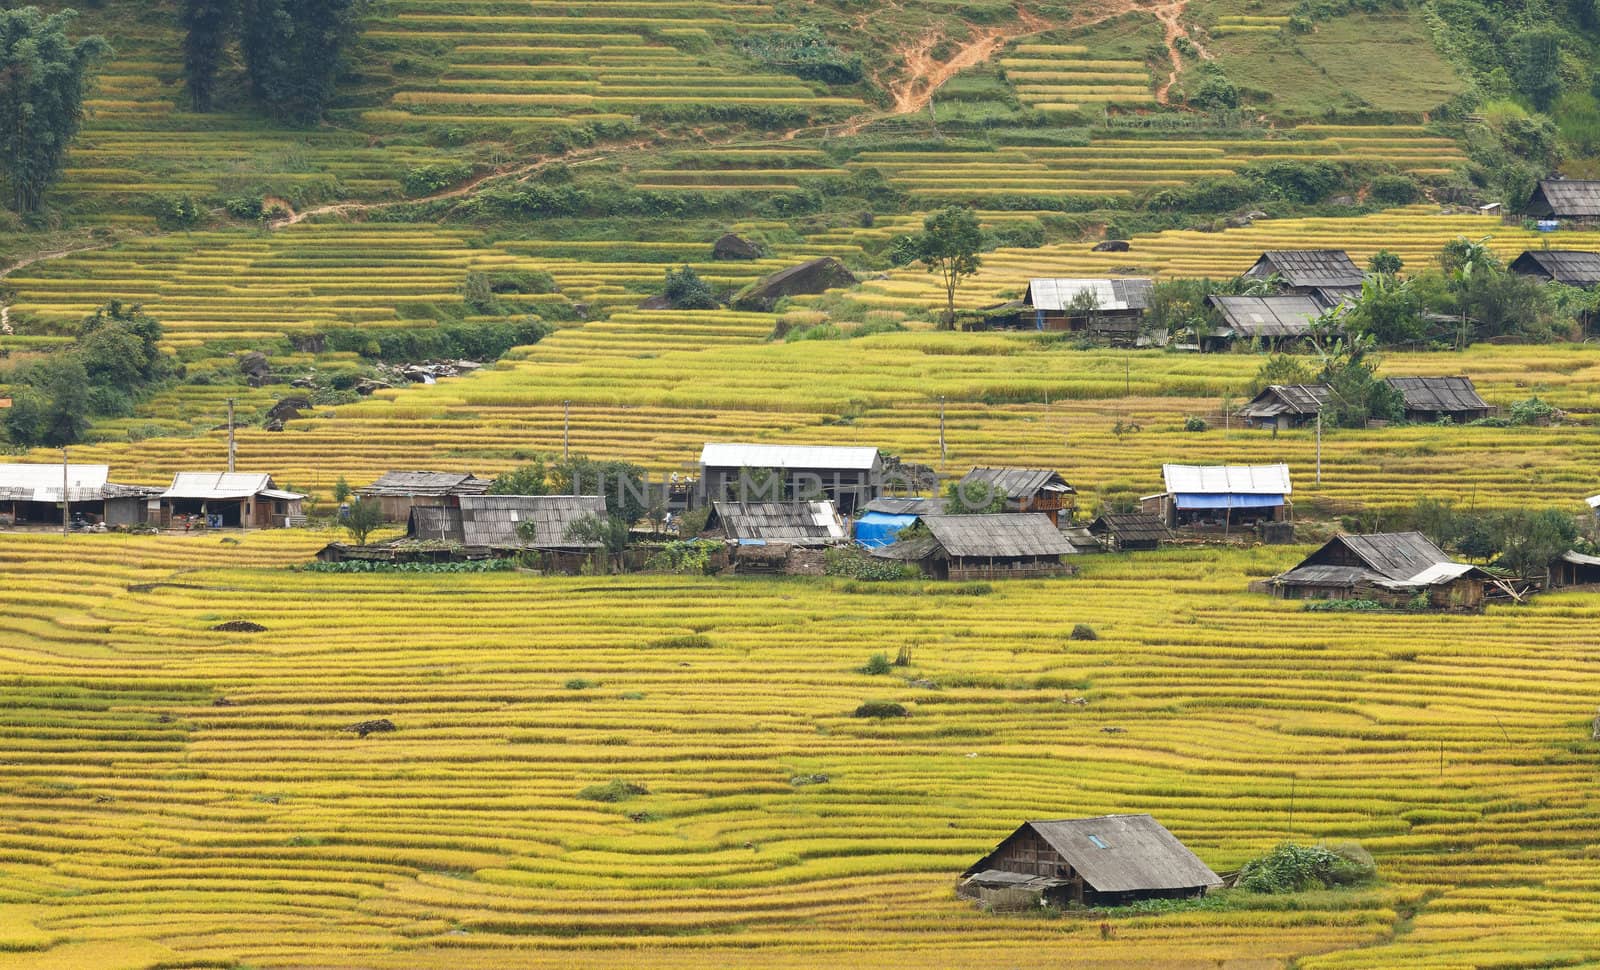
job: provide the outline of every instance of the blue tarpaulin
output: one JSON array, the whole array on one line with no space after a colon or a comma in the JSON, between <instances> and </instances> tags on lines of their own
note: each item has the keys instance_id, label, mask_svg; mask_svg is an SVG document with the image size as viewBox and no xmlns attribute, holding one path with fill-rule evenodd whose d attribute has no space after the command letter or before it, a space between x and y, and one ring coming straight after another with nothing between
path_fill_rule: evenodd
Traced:
<instances>
[{"instance_id":1,"label":"blue tarpaulin","mask_svg":"<svg viewBox=\"0 0 1600 970\"><path fill-rule=\"evenodd\" d=\"M1177 509L1225 509L1270 508L1285 505L1285 497L1280 494L1235 494L1179 493L1174 496Z\"/></svg>"},{"instance_id":2,"label":"blue tarpaulin","mask_svg":"<svg viewBox=\"0 0 1600 970\"><path fill-rule=\"evenodd\" d=\"M914 524L918 520L916 515L900 515L875 512L868 512L854 523L854 535L857 542L871 549L895 543L898 532Z\"/></svg>"}]
</instances>

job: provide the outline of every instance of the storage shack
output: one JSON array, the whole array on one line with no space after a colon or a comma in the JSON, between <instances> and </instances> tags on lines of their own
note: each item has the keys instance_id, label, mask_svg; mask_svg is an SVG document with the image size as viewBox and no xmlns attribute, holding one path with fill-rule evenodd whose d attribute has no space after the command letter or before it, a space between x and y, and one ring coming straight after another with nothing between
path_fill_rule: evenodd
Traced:
<instances>
[{"instance_id":1,"label":"storage shack","mask_svg":"<svg viewBox=\"0 0 1600 970\"><path fill-rule=\"evenodd\" d=\"M1433 423L1443 419L1457 423L1464 423L1493 415L1496 409L1479 396L1471 379L1464 376L1448 377L1392 377L1384 380L1404 397L1405 420L1414 423Z\"/></svg>"},{"instance_id":2,"label":"storage shack","mask_svg":"<svg viewBox=\"0 0 1600 970\"><path fill-rule=\"evenodd\" d=\"M742 546L780 544L797 547L822 547L847 542L848 532L845 523L832 503L827 501L758 503L714 502L706 524L707 532L720 532L728 541Z\"/></svg>"},{"instance_id":3,"label":"storage shack","mask_svg":"<svg viewBox=\"0 0 1600 970\"><path fill-rule=\"evenodd\" d=\"M913 563L932 578L958 580L1021 578L1068 575L1076 570L1061 559L1077 551L1044 513L983 515L926 515L919 520L927 533L872 550L873 556Z\"/></svg>"},{"instance_id":4,"label":"storage shack","mask_svg":"<svg viewBox=\"0 0 1600 970\"><path fill-rule=\"evenodd\" d=\"M1263 252L1255 264L1242 275L1244 279L1261 280L1278 278L1280 294L1312 297L1325 310L1360 296L1365 275L1344 250L1287 250Z\"/></svg>"},{"instance_id":5,"label":"storage shack","mask_svg":"<svg viewBox=\"0 0 1600 970\"><path fill-rule=\"evenodd\" d=\"M1031 279L1023 301L1023 313L1019 316L1037 330L1078 332L1116 344L1131 345L1138 343L1153 284L1149 278L1105 279L1071 279Z\"/></svg>"},{"instance_id":6,"label":"storage shack","mask_svg":"<svg viewBox=\"0 0 1600 970\"><path fill-rule=\"evenodd\" d=\"M1156 550L1161 543L1172 540L1172 534L1163 521L1156 516L1143 513L1104 513L1091 522L1087 529L1109 550L1119 552Z\"/></svg>"},{"instance_id":7,"label":"storage shack","mask_svg":"<svg viewBox=\"0 0 1600 970\"><path fill-rule=\"evenodd\" d=\"M1291 385L1269 385L1236 413L1247 427L1280 430L1296 428L1313 422L1328 402L1330 393L1326 384L1295 384Z\"/></svg>"},{"instance_id":8,"label":"storage shack","mask_svg":"<svg viewBox=\"0 0 1600 970\"><path fill-rule=\"evenodd\" d=\"M1236 296L1212 295L1207 297L1207 303L1215 309L1221 318L1221 325L1200 339L1200 349L1208 351L1223 351L1241 342L1259 342L1264 348L1277 349L1304 339L1310 332L1313 324L1327 309L1315 297L1295 294L1258 296Z\"/></svg>"},{"instance_id":9,"label":"storage shack","mask_svg":"<svg viewBox=\"0 0 1600 970\"><path fill-rule=\"evenodd\" d=\"M171 486L151 501L157 505L161 528L196 526L212 528L280 528L303 523L301 505L305 495L277 488L269 474L241 472L180 472L175 475Z\"/></svg>"}]
</instances>

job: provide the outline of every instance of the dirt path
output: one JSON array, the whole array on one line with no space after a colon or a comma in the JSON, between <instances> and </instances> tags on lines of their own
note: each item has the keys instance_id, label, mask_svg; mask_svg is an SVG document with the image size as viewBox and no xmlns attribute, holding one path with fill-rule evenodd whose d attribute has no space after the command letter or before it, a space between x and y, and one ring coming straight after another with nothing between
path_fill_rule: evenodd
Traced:
<instances>
[{"instance_id":1,"label":"dirt path","mask_svg":"<svg viewBox=\"0 0 1600 970\"><path fill-rule=\"evenodd\" d=\"M1165 81L1158 86L1155 97L1159 105L1170 105L1169 93L1184 67L1183 56L1177 45L1179 38L1188 38L1201 59L1210 59L1210 53L1190 36L1180 20L1186 11L1188 0L1172 0L1154 8L1150 11L1165 27L1165 41L1172 68Z\"/></svg>"}]
</instances>

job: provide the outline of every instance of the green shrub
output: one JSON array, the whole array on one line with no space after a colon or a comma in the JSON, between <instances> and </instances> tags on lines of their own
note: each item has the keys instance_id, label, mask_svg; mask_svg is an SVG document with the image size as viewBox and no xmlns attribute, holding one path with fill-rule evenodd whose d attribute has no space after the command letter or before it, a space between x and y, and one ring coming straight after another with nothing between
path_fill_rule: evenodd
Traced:
<instances>
[{"instance_id":1,"label":"green shrub","mask_svg":"<svg viewBox=\"0 0 1600 970\"><path fill-rule=\"evenodd\" d=\"M466 179L472 172L466 164L435 164L412 169L405 174L403 182L406 194L413 197L431 195Z\"/></svg>"},{"instance_id":2,"label":"green shrub","mask_svg":"<svg viewBox=\"0 0 1600 970\"><path fill-rule=\"evenodd\" d=\"M1417 202L1423 195L1421 187L1414 178L1404 175L1392 174L1378 176L1371 181L1369 194L1374 201L1388 205L1407 205Z\"/></svg>"},{"instance_id":3,"label":"green shrub","mask_svg":"<svg viewBox=\"0 0 1600 970\"><path fill-rule=\"evenodd\" d=\"M1068 639L1074 641L1090 641L1099 640L1098 635L1094 628L1086 624L1075 624L1069 635Z\"/></svg>"},{"instance_id":4,"label":"green shrub","mask_svg":"<svg viewBox=\"0 0 1600 970\"><path fill-rule=\"evenodd\" d=\"M879 719L906 718L910 716L909 712L903 705L892 702L864 702L855 709L852 717Z\"/></svg>"},{"instance_id":5,"label":"green shrub","mask_svg":"<svg viewBox=\"0 0 1600 970\"><path fill-rule=\"evenodd\" d=\"M582 690L594 687L599 686L598 682L582 678L573 678L566 681L564 686L570 690Z\"/></svg>"},{"instance_id":6,"label":"green shrub","mask_svg":"<svg viewBox=\"0 0 1600 970\"><path fill-rule=\"evenodd\" d=\"M1187 432L1206 432L1209 428L1208 424L1202 417L1191 415L1186 418L1183 429Z\"/></svg>"},{"instance_id":7,"label":"green shrub","mask_svg":"<svg viewBox=\"0 0 1600 970\"><path fill-rule=\"evenodd\" d=\"M889 673L892 667L890 660L885 653L876 653L871 656L866 664L857 670L861 673L871 675L880 675Z\"/></svg>"},{"instance_id":8,"label":"green shrub","mask_svg":"<svg viewBox=\"0 0 1600 970\"><path fill-rule=\"evenodd\" d=\"M1560 412L1553 406L1536 395L1514 403L1509 407L1508 420L1511 425L1518 426L1547 423Z\"/></svg>"},{"instance_id":9,"label":"green shrub","mask_svg":"<svg viewBox=\"0 0 1600 970\"><path fill-rule=\"evenodd\" d=\"M874 557L852 549L832 548L825 551L825 574L832 576L839 576L868 581L890 581L917 578L921 572L913 565L892 560Z\"/></svg>"},{"instance_id":10,"label":"green shrub","mask_svg":"<svg viewBox=\"0 0 1600 970\"><path fill-rule=\"evenodd\" d=\"M607 783L587 786L578 792L576 797L583 800L610 803L622 802L641 795L650 794L646 786L615 779Z\"/></svg>"},{"instance_id":11,"label":"green shrub","mask_svg":"<svg viewBox=\"0 0 1600 970\"><path fill-rule=\"evenodd\" d=\"M225 211L234 218L246 221L253 221L261 219L265 213L263 197L258 196L251 197L240 197L228 199L224 204Z\"/></svg>"},{"instance_id":12,"label":"green shrub","mask_svg":"<svg viewBox=\"0 0 1600 970\"><path fill-rule=\"evenodd\" d=\"M1241 870L1237 885L1254 893L1277 894L1352 885L1367 881L1375 876L1375 868L1371 856L1355 843L1336 847L1302 845L1286 842L1264 856L1246 863Z\"/></svg>"}]
</instances>

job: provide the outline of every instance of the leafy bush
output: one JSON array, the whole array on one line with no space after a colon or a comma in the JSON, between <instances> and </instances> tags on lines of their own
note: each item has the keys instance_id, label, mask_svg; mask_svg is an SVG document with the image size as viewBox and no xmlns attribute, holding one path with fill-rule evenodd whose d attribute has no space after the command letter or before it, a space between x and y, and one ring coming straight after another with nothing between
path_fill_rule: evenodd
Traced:
<instances>
[{"instance_id":1,"label":"leafy bush","mask_svg":"<svg viewBox=\"0 0 1600 970\"><path fill-rule=\"evenodd\" d=\"M909 711L902 705L897 703L877 701L873 702L864 702L855 709L852 716L858 718L886 719L897 718L905 718L910 716Z\"/></svg>"},{"instance_id":2,"label":"leafy bush","mask_svg":"<svg viewBox=\"0 0 1600 970\"><path fill-rule=\"evenodd\" d=\"M329 351L357 353L370 359L394 362L408 362L432 359L459 359L496 360L513 347L536 343L550 332L551 328L538 318L530 317L500 322L442 324L427 328L414 327L374 329L346 328L324 330L314 333L307 342L312 345L320 343Z\"/></svg>"},{"instance_id":3,"label":"leafy bush","mask_svg":"<svg viewBox=\"0 0 1600 970\"><path fill-rule=\"evenodd\" d=\"M1099 639L1098 635L1094 628L1086 624L1079 623L1074 625L1069 635L1068 639L1074 641L1094 641Z\"/></svg>"},{"instance_id":4,"label":"leafy bush","mask_svg":"<svg viewBox=\"0 0 1600 970\"><path fill-rule=\"evenodd\" d=\"M451 562L392 562L357 560L338 562L312 562L302 567L305 571L321 573L481 573L511 571L518 567L515 559L497 558L492 559Z\"/></svg>"},{"instance_id":5,"label":"leafy bush","mask_svg":"<svg viewBox=\"0 0 1600 970\"><path fill-rule=\"evenodd\" d=\"M1378 176L1371 181L1369 193L1372 200L1389 205L1406 205L1414 203L1422 198L1422 189L1415 179L1405 175L1392 174Z\"/></svg>"},{"instance_id":6,"label":"leafy bush","mask_svg":"<svg viewBox=\"0 0 1600 970\"><path fill-rule=\"evenodd\" d=\"M853 84L861 81L864 75L863 62L861 55L848 52L833 44L818 27L807 27L791 32L765 32L753 35L740 42L746 54L759 61L802 78L833 84Z\"/></svg>"},{"instance_id":7,"label":"leafy bush","mask_svg":"<svg viewBox=\"0 0 1600 970\"><path fill-rule=\"evenodd\" d=\"M1184 429L1187 432L1204 432L1209 429L1209 425L1202 417L1191 415L1185 418Z\"/></svg>"},{"instance_id":8,"label":"leafy bush","mask_svg":"<svg viewBox=\"0 0 1600 970\"><path fill-rule=\"evenodd\" d=\"M409 170L404 177L404 186L406 194L413 197L431 195L466 179L471 173L471 169L466 164L457 163L453 164L433 164Z\"/></svg>"},{"instance_id":9,"label":"leafy bush","mask_svg":"<svg viewBox=\"0 0 1600 970\"><path fill-rule=\"evenodd\" d=\"M1335 848L1284 843L1265 856L1246 863L1241 870L1237 885L1254 893L1277 894L1351 885L1371 880L1375 874L1375 867L1369 854L1355 844Z\"/></svg>"},{"instance_id":10,"label":"leafy bush","mask_svg":"<svg viewBox=\"0 0 1600 970\"><path fill-rule=\"evenodd\" d=\"M892 668L892 664L885 653L876 653L871 656L866 664L857 670L861 673L871 675L880 675L889 673Z\"/></svg>"},{"instance_id":11,"label":"leafy bush","mask_svg":"<svg viewBox=\"0 0 1600 970\"><path fill-rule=\"evenodd\" d=\"M825 575L838 576L867 581L890 581L917 578L921 572L914 566L896 561L869 556L857 550L841 548L831 548L825 551Z\"/></svg>"},{"instance_id":12,"label":"leafy bush","mask_svg":"<svg viewBox=\"0 0 1600 970\"><path fill-rule=\"evenodd\" d=\"M710 286L689 266L685 265L676 271L670 269L666 271L662 295L673 309L688 310L716 309L719 304Z\"/></svg>"},{"instance_id":13,"label":"leafy bush","mask_svg":"<svg viewBox=\"0 0 1600 970\"><path fill-rule=\"evenodd\" d=\"M646 563L646 568L668 572L704 575L710 569L710 554L716 543L705 540L690 539L665 543L660 550L650 556Z\"/></svg>"},{"instance_id":14,"label":"leafy bush","mask_svg":"<svg viewBox=\"0 0 1600 970\"><path fill-rule=\"evenodd\" d=\"M591 785L580 790L575 797L583 800L610 803L622 802L641 795L649 794L648 787L618 779L614 779L608 783Z\"/></svg>"},{"instance_id":15,"label":"leafy bush","mask_svg":"<svg viewBox=\"0 0 1600 970\"><path fill-rule=\"evenodd\" d=\"M224 207L228 214L234 218L247 221L256 221L265 215L264 200L261 196L233 197L225 201Z\"/></svg>"},{"instance_id":16,"label":"leafy bush","mask_svg":"<svg viewBox=\"0 0 1600 970\"><path fill-rule=\"evenodd\" d=\"M1529 398L1515 402L1509 407L1508 418L1510 424L1516 426L1534 425L1547 423L1561 412L1556 408L1536 395Z\"/></svg>"},{"instance_id":17,"label":"leafy bush","mask_svg":"<svg viewBox=\"0 0 1600 970\"><path fill-rule=\"evenodd\" d=\"M564 683L565 688L571 690L583 690L599 686L598 682L583 678L571 678Z\"/></svg>"},{"instance_id":18,"label":"leafy bush","mask_svg":"<svg viewBox=\"0 0 1600 970\"><path fill-rule=\"evenodd\" d=\"M196 200L189 196L172 196L159 201L154 214L158 225L164 229L188 229L196 226L204 215L204 211Z\"/></svg>"},{"instance_id":19,"label":"leafy bush","mask_svg":"<svg viewBox=\"0 0 1600 970\"><path fill-rule=\"evenodd\" d=\"M1378 601L1367 599L1347 599L1345 600L1322 600L1306 602L1301 609L1306 612L1327 612L1331 613L1350 612L1370 612L1386 610L1390 608Z\"/></svg>"}]
</instances>

